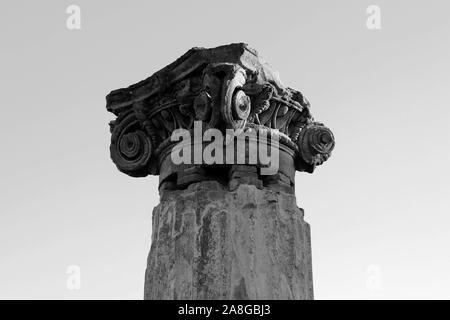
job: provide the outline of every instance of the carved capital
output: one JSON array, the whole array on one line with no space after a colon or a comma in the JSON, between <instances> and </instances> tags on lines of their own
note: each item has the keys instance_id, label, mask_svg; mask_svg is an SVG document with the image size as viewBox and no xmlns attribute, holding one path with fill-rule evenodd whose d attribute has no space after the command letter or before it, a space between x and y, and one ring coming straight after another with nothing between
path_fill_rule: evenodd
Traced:
<instances>
[{"instance_id":1,"label":"carved capital","mask_svg":"<svg viewBox=\"0 0 450 320\"><path fill-rule=\"evenodd\" d=\"M232 44L211 49L193 48L174 62L146 79L123 89L114 90L106 97L108 110L116 115L117 119L111 122L111 157L120 171L132 176L145 176L149 174L159 174L172 144L170 138L175 129L193 130L195 121L201 121L204 129L213 128L221 130L224 134L229 129L254 130L258 132L268 132L279 137L280 146L292 159L292 164L286 164L300 171L312 172L316 166L321 164L328 159L334 147L334 138L332 132L322 124L315 122L310 111L310 104L301 92L282 85L277 74L256 52L245 44ZM172 171L163 175L170 176ZM281 174L293 174L289 171ZM202 171L206 167L202 164Z\"/></svg>"}]
</instances>

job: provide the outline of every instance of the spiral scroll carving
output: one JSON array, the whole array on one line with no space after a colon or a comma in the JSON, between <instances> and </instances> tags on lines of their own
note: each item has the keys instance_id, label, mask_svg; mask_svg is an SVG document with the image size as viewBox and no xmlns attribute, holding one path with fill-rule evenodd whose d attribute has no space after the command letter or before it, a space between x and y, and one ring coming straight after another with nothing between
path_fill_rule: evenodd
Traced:
<instances>
[{"instance_id":1,"label":"spiral scroll carving","mask_svg":"<svg viewBox=\"0 0 450 320\"><path fill-rule=\"evenodd\" d=\"M308 164L314 166L319 165L326 161L330 157L331 153L334 148L335 144L334 136L331 130L319 123L314 122L309 124L300 132L299 137L297 141L300 151L303 160Z\"/></svg>"},{"instance_id":2,"label":"spiral scroll carving","mask_svg":"<svg viewBox=\"0 0 450 320\"><path fill-rule=\"evenodd\" d=\"M113 124L110 150L111 158L119 170L131 176L138 177L149 175L147 168L152 155L153 148L151 140L148 136L142 129L139 122L133 113L129 113L121 117Z\"/></svg>"},{"instance_id":3,"label":"spiral scroll carving","mask_svg":"<svg viewBox=\"0 0 450 320\"><path fill-rule=\"evenodd\" d=\"M275 71L260 57L256 51L243 44L233 44L210 49L194 48L172 63L146 79L124 88L112 91L107 97L107 110L117 116L117 120L111 123L112 140L110 150L112 159L120 171L132 176L159 175L162 161L173 144L171 138L173 131L184 128L191 134L195 133L195 122L200 122L203 133L210 129L216 129L226 136L228 129L233 129L237 133L250 129L260 132L269 132L281 137L280 142L281 147L289 151L294 160L296 170L312 173L317 165L321 164L329 158L335 144L333 135L329 129L314 120L308 100L300 91L284 86Z\"/></svg>"},{"instance_id":4,"label":"spiral scroll carving","mask_svg":"<svg viewBox=\"0 0 450 320\"><path fill-rule=\"evenodd\" d=\"M226 65L228 70L226 79L224 80L223 89L223 100L221 111L222 111L222 115L225 120L227 127L234 129L241 129L245 127L251 108L251 100L242 89L246 81L246 75L245 70L234 65Z\"/></svg>"}]
</instances>

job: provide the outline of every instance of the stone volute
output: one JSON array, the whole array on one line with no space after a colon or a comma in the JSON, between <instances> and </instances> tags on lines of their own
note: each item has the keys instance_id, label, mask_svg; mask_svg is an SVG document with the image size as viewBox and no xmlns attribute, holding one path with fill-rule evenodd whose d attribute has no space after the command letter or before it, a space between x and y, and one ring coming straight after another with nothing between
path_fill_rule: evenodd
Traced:
<instances>
[{"instance_id":1,"label":"stone volute","mask_svg":"<svg viewBox=\"0 0 450 320\"><path fill-rule=\"evenodd\" d=\"M249 45L238 43L210 49L193 48L174 62L144 80L125 88L112 91L107 97L107 110L118 116L110 125L112 135L110 150L112 160L120 171L134 177L159 175L160 204L153 210L152 241L145 278L144 299L313 299L310 233L309 225L303 220L303 210L297 207L294 190L296 171L313 172L316 167L328 159L334 147L334 138L331 131L312 117L309 103L302 93L282 84L276 72Z\"/></svg>"}]
</instances>

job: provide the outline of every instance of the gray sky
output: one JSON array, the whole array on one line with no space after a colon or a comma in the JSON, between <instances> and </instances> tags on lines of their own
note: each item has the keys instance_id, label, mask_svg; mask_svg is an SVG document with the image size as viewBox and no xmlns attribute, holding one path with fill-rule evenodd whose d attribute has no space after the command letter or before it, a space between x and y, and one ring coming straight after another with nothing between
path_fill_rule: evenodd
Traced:
<instances>
[{"instance_id":1,"label":"gray sky","mask_svg":"<svg viewBox=\"0 0 450 320\"><path fill-rule=\"evenodd\" d=\"M151 210L158 203L157 177L134 179L120 173L109 158L109 121L114 117L105 110L105 96L109 91L140 81L176 59L193 46L212 47L233 42L248 42L279 72L284 84L303 91L311 102L313 115L332 129L337 141L335 151L329 161L312 175L297 173L297 200L312 228L313 267L315 299L450 298L449 168L450 26L448 1L381 1L210 1L2 1L0 17L0 83L2 90L2 107L0 177L0 298L123 299L143 297L144 274L151 236ZM81 30L68 30L66 9L71 3L81 7ZM366 8L373 3L381 8L381 30L368 30ZM68 290L66 269L70 264L81 267L81 290Z\"/></svg>"}]
</instances>

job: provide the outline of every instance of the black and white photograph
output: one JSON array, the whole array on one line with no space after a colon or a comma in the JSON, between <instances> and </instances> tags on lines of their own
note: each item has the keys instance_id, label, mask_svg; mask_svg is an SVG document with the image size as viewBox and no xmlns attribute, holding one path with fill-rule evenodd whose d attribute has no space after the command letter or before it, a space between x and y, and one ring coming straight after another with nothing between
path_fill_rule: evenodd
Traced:
<instances>
[{"instance_id":1,"label":"black and white photograph","mask_svg":"<svg viewBox=\"0 0 450 320\"><path fill-rule=\"evenodd\" d=\"M441 0L346 0L342 1L322 0L213 0L47 1L4 0L0 6L0 82L2 102L0 180L0 300L144 300L184 319L276 317L281 308L277 300L300 309L299 300L449 300L450 290L450 1Z\"/></svg>"}]
</instances>

